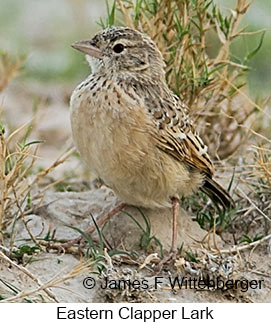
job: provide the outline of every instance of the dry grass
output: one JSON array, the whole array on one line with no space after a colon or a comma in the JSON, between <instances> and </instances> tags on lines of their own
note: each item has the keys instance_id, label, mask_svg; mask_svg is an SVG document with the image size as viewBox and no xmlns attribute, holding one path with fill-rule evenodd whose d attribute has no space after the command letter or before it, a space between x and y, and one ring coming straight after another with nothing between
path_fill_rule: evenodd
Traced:
<instances>
[{"instance_id":1,"label":"dry grass","mask_svg":"<svg viewBox=\"0 0 271 323\"><path fill-rule=\"evenodd\" d=\"M60 285L66 281L88 272L94 268L96 262L89 260L83 261L78 265L71 269L67 274L59 273L48 281L43 283L32 273L24 267L18 265L4 254L4 253L0 251L0 258L7 262L9 265L15 268L20 272L29 277L38 287L16 293L18 295L6 298L1 302L19 302L23 301L32 302L37 302L37 296L47 302L59 302L56 297L52 291L52 288L64 288Z\"/></svg>"},{"instance_id":2,"label":"dry grass","mask_svg":"<svg viewBox=\"0 0 271 323\"><path fill-rule=\"evenodd\" d=\"M18 265L13 259L17 259L13 255L20 253L24 260L24 253L41 251L44 250L43 240L37 240L32 233L27 218L28 214L33 214L38 207L42 204L45 192L63 179L46 181L45 179L56 167L65 162L74 151L73 149L63 153L46 169L39 169L35 165L38 158L38 153L39 145L43 142L30 140L29 138L32 131L35 127L35 116L32 120L16 129L7 136L6 130L0 119L0 258L10 266L27 276L38 286L28 291L15 292L18 295L3 299L6 302L25 301L30 302L40 300L57 302L57 298L49 288L56 287L65 281L73 278L87 271L94 266L91 261L83 262L71 270L68 274L64 275L62 273L43 284L38 277L32 273L22 265ZM11 58L6 54L1 56L0 65L1 73L0 90L2 90L7 86L9 81L17 74L22 62ZM16 240L16 226L21 220L29 236L28 242L19 246ZM12 292L18 289L10 283L4 282Z\"/></svg>"},{"instance_id":3,"label":"dry grass","mask_svg":"<svg viewBox=\"0 0 271 323\"><path fill-rule=\"evenodd\" d=\"M4 128L2 128L2 132L0 136L0 188L0 225L1 239L3 239L3 232L7 226L12 221L23 220L27 229L27 224L24 220L24 215L31 213L35 203L36 208L41 203L44 193L49 187L53 186L56 182L47 185L41 189L37 189L37 185L51 172L59 165L66 161L73 151L69 151L63 154L46 169L35 172L33 172L35 162L38 157L37 154L39 141L33 141L27 142L28 130L32 128L31 123L22 126L17 129L6 138L4 134ZM35 239L29 230L32 240L37 243Z\"/></svg>"},{"instance_id":4,"label":"dry grass","mask_svg":"<svg viewBox=\"0 0 271 323\"><path fill-rule=\"evenodd\" d=\"M20 57L14 58L10 57L7 53L1 51L1 48L0 51L0 92L6 87L11 79L16 76L19 70L23 65L25 60L25 57Z\"/></svg>"},{"instance_id":5,"label":"dry grass","mask_svg":"<svg viewBox=\"0 0 271 323\"><path fill-rule=\"evenodd\" d=\"M209 152L213 159L219 161L217 164L229 179L235 171L235 185L242 185L243 197L237 190L239 209L251 206L255 212L255 205L259 205L256 213L263 215L259 210L263 207L267 211L266 216L270 218L270 204L268 196L270 189L270 160L271 142L267 137L270 132L271 115L267 107L267 100L254 102L249 96L246 85L246 75L249 70L250 59L260 50L264 35L264 31L258 31L259 42L258 46L238 59L231 55L230 45L240 37L250 37L255 34L240 26L243 17L249 8L250 3L246 0L236 0L236 7L224 14L213 1L200 0L190 1L149 0L133 1L116 0L108 15L107 24L123 24L139 30L148 34L155 40L165 59L168 84L188 105L201 134L209 148Z\"/></svg>"},{"instance_id":6,"label":"dry grass","mask_svg":"<svg viewBox=\"0 0 271 323\"><path fill-rule=\"evenodd\" d=\"M242 57L233 57L231 53L231 44L239 38L250 37L258 32L249 33L246 28L240 27L242 19L251 4L246 0L236 0L236 7L224 14L212 1L198 0L192 1L146 0L134 1L115 0L112 8L108 10L108 19L104 25L125 25L139 30L148 34L155 40L165 59L167 81L172 90L182 98L190 108L190 113L194 118L201 135L208 146L210 155L216 162L217 173L229 179L233 178L231 189L237 204L237 209L230 213L220 211L205 197L200 194L188 199L187 208L192 214L196 214L196 219L203 228L209 230L209 234L214 232L219 233L226 242L236 247L223 250L207 248L214 255L226 255L238 254L250 248L252 253L258 245L267 245L270 239L271 217L270 185L271 175L271 142L268 138L270 131L271 114L268 108L268 99L254 101L249 95L246 85L246 76L251 58L260 50L265 31L258 31L259 45Z\"/></svg>"},{"instance_id":7,"label":"dry grass","mask_svg":"<svg viewBox=\"0 0 271 323\"><path fill-rule=\"evenodd\" d=\"M225 233L225 241L238 246L222 250L211 248L205 249L204 259L211 254L216 257L221 256L221 264L225 259L225 255L239 254L245 250L259 246L270 240L271 204L270 198L271 180L271 140L267 138L270 131L270 113L267 107L267 101L254 102L249 96L246 89L246 75L250 58L258 52L260 46L239 61L231 56L230 49L231 43L240 36L250 37L250 33L239 27L243 15L247 12L249 5L248 0L237 0L235 9L224 15L212 1L200 0L160 0L141 0L137 1L127 0L115 0L112 10L108 7L108 17L106 25L121 24L135 28L148 34L155 40L165 59L168 84L188 105L212 156L229 179L234 171L234 196L238 206L233 214L217 214L217 210L206 198L197 196L190 200L188 209L192 214L196 214L198 222L212 233ZM24 291L4 301L21 301L42 293L46 300L57 300L49 289L94 267L94 262L84 262L66 275L56 277L46 283L42 283L33 274L16 264L10 257L15 247L16 232L7 232L8 226L22 220L32 244L42 251L45 247L45 241L38 241L29 228L25 216L29 214L42 203L45 191L53 186L56 182L41 186L43 179L59 165L67 160L72 151L64 153L45 170L36 170L35 163L38 157L39 142L28 140L31 130L35 125L35 118L27 124L23 125L7 136L4 126L0 124L0 239L2 243L0 258L30 277L38 285L35 289ZM23 59L12 59L6 54L0 54L0 91L4 89L23 63Z\"/></svg>"},{"instance_id":8,"label":"dry grass","mask_svg":"<svg viewBox=\"0 0 271 323\"><path fill-rule=\"evenodd\" d=\"M36 207L41 203L45 191L57 182L50 183L44 187L38 189L38 184L59 165L65 162L71 154L73 150L64 153L47 168L42 170L36 170L35 165L38 155L37 156L40 141L30 141L29 137L35 126L35 116L32 120L16 129L11 134L7 135L4 125L0 124L0 238L3 242L3 234L6 228L11 222L15 223L19 219L23 220L33 242L37 244L36 240L28 229L27 224L24 219L25 215L31 213L32 207ZM0 68L2 65L1 84L3 89L17 72L22 62L11 58L6 54L1 57L0 64ZM11 252L13 242L15 237L10 240L10 250Z\"/></svg>"},{"instance_id":9,"label":"dry grass","mask_svg":"<svg viewBox=\"0 0 271 323\"><path fill-rule=\"evenodd\" d=\"M171 1L167 0L157 1L128 1L116 0L117 6L121 13L121 20L124 24L137 29L148 34L155 40L165 59L168 83L173 90L187 103L191 110L191 114L196 118L202 135L209 148L210 154L215 158L225 158L233 154L247 138L248 134L255 112L255 104L244 93L240 96L240 89L245 86L244 74L248 69L247 64L252 54L248 54L241 63L232 58L230 52L230 45L234 40L244 34L244 30L238 28L242 17L247 11L250 3L246 0L238 0L236 8L225 16L213 2L201 0L193 1Z\"/></svg>"}]
</instances>

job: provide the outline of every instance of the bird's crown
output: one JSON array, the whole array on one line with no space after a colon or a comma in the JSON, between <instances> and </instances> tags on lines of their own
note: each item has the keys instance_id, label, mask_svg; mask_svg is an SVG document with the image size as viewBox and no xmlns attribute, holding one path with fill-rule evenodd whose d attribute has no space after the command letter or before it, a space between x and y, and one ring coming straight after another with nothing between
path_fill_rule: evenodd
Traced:
<instances>
[{"instance_id":1,"label":"bird's crown","mask_svg":"<svg viewBox=\"0 0 271 323\"><path fill-rule=\"evenodd\" d=\"M133 73L142 72L148 77L156 77L160 76L164 77L164 64L162 55L154 42L149 36L138 31L127 27L110 27L99 32L90 40L80 41L73 44L73 47L87 54L87 58L93 70L102 72L101 70L114 74L119 73Z\"/></svg>"}]
</instances>

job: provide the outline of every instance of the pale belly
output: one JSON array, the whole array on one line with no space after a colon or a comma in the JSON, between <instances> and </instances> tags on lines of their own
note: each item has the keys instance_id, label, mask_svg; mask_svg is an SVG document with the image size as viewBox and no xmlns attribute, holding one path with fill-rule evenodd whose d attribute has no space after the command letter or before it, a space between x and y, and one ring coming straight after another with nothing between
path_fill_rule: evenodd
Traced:
<instances>
[{"instance_id":1,"label":"pale belly","mask_svg":"<svg viewBox=\"0 0 271 323\"><path fill-rule=\"evenodd\" d=\"M146 119L143 112L138 113L136 119L134 114L129 114L121 113L118 115L113 111L106 109L100 111L80 105L73 104L71 111L71 122L74 142L81 156L93 175L102 179L106 185L110 187L122 201L128 204L153 208L158 207L171 207L170 198L174 196L187 195L192 193L194 189L200 185L202 179L199 173L193 174L193 179L183 163L177 161L168 154L157 148L149 133Z\"/></svg>"}]
</instances>

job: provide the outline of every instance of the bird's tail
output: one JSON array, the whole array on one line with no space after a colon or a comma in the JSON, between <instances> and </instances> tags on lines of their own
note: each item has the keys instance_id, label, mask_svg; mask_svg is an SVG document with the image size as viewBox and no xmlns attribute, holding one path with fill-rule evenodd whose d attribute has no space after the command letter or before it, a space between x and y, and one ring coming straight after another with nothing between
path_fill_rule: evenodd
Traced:
<instances>
[{"instance_id":1,"label":"bird's tail","mask_svg":"<svg viewBox=\"0 0 271 323\"><path fill-rule=\"evenodd\" d=\"M226 190L222 187L215 181L211 178L207 177L206 176L204 184L201 188L201 190L205 193L215 202L217 202L223 206L223 208L227 209L231 209L235 208L235 204L232 198Z\"/></svg>"}]
</instances>

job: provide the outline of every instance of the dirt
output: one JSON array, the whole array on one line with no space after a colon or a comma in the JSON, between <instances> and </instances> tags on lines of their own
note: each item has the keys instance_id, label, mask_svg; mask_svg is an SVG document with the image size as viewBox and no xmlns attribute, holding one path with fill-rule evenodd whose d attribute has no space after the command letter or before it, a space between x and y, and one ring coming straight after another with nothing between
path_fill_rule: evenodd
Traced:
<instances>
[{"instance_id":1,"label":"dirt","mask_svg":"<svg viewBox=\"0 0 271 323\"><path fill-rule=\"evenodd\" d=\"M239 256L231 254L221 257L217 254L210 263L206 266L212 253L199 242L206 234L192 218L182 210L179 218L178 245L192 253L205 255L203 262L194 264L180 257L178 268L171 266L160 272L155 271L156 265L148 264L141 270L142 265L148 254L160 251L154 243L147 254L139 246L140 237L142 233L139 227L126 214L121 213L112 218L106 225L103 232L107 242L114 250L123 250L137 252L138 256L134 262L130 262L125 258L113 257L113 265L105 261L105 269L103 275L96 275L90 272L83 273L58 284L51 290L59 302L114 302L118 301L143 302L270 302L270 255L266 246L260 246L249 258L249 251ZM102 187L84 192L48 192L44 199L43 205L27 218L32 234L38 237L44 237L49 229L56 230L55 238L59 240L64 239L71 239L77 237L79 233L65 225L76 227L84 231L92 224L91 213L96 218L100 218L119 202L108 188ZM40 282L44 283L56 278L62 279L84 260L78 253L70 254L52 249L48 245L48 249L36 253L30 257L31 261L26 267ZM225 280L230 279L264 280L261 289L250 289L245 292L240 289L226 290L215 289L201 291L191 287L181 289L170 290L170 279L186 277L197 278L207 273ZM171 214L170 210L157 211L144 209L142 213L150 219L152 233L163 245L164 250L169 250L171 238ZM38 287L36 283L20 271L9 266L3 260L0 265L0 276L21 291L31 291ZM142 281L147 280L148 289L139 290L135 288L113 288L103 289L99 286L105 284L105 276L110 280ZM17 245L27 242L30 236L21 222L16 228L17 234ZM124 209L135 218L144 228L144 221L138 210L132 207ZM87 276L95 279L97 286L93 289L87 289L82 285ZM222 267L224 271L225 263L231 264L232 268L228 277L223 276L220 271ZM14 294L1 285L1 296L10 297ZM43 301L39 292L31 296L32 301ZM227 246L216 236L218 247L224 249L232 246ZM159 281L155 286L155 279Z\"/></svg>"},{"instance_id":2,"label":"dirt","mask_svg":"<svg viewBox=\"0 0 271 323\"><path fill-rule=\"evenodd\" d=\"M124 210L133 216L133 220L126 214L121 212L112 218L103 228L103 236L106 242L107 249L137 253L136 258L118 256L107 257L101 261L105 267L103 274L92 274L93 267L63 281L62 279L86 260L76 249L71 254L60 249L56 250L48 245L21 260L29 272L42 284L57 278L61 279L50 289L55 296L52 298L40 291L33 292L39 284L21 270L2 259L0 263L0 277L21 292L28 292L25 297L13 301L20 301L28 299L39 302L45 301L74 302L117 302L121 301L136 302L271 302L271 267L270 263L271 247L268 241L260 244L253 249L249 248L236 253L229 252L221 254L217 251L233 248L231 244L226 244L219 236L211 234L205 240L207 232L199 227L198 223L193 220L193 214L188 214L182 209L179 216L178 237L178 247L182 249L181 256L178 256L177 266L166 266L163 271L157 272L155 264L148 263L142 268L149 254L160 253L159 244L153 238L147 250L139 246L143 231L135 220L146 230L147 228L141 213L150 221L151 232L149 237L154 237L159 240L165 253L169 250L171 241L171 210L139 210L133 207L129 207ZM73 156L50 176L50 180L60 178L65 174L72 174L69 185L70 192L58 192L52 188L45 193L42 203L25 217L30 230L35 237L44 238L48 232L54 232L54 238L67 240L78 237L79 232L66 225L85 231L93 222L91 215L97 220L106 214L122 201L117 200L112 191L104 186L97 187L88 180L89 176L82 166L79 159ZM56 87L52 90L48 85L47 92L42 92L41 108L38 114L36 125L31 138L45 140L39 151L40 159L35 167L50 165L64 149L72 144L67 99L72 88ZM33 83L23 87L16 81L4 94L4 122L14 129L32 117L32 99ZM262 288L250 289L244 293L240 288L224 290L217 288L206 290L191 288L171 290L169 277L173 280L176 276L191 278L220 278L224 280L232 279L263 280ZM99 285L105 283L105 277L114 281L123 280L137 281L147 280L148 289L128 288L111 288L104 290ZM15 224L16 236L15 245L29 244L29 234L21 220ZM0 295L5 298L14 297L16 293L1 282L0 287ZM86 276L96 279L96 287L92 289L84 288L83 283ZM155 285L155 277L162 277L162 283ZM193 262L191 255L197 255L197 260ZM12 231L11 225L6 231Z\"/></svg>"}]
</instances>

